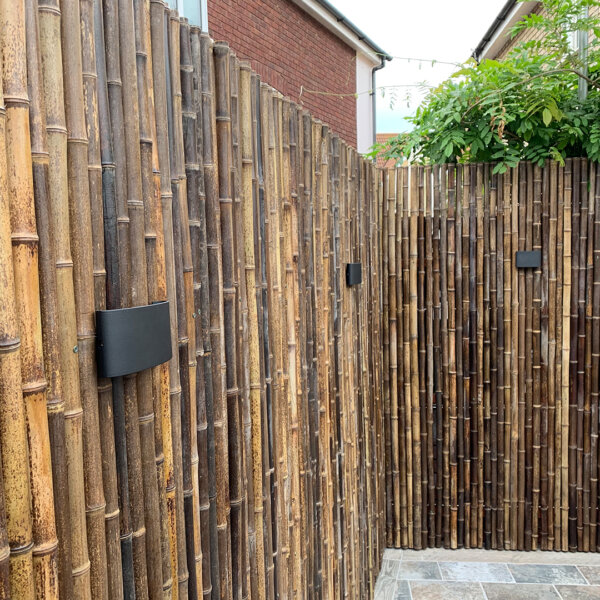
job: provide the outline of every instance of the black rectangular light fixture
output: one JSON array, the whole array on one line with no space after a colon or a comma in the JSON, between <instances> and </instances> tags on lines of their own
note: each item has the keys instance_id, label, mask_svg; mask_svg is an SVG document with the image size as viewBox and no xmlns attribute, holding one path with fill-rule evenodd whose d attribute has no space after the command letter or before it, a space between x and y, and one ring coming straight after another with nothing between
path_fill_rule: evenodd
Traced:
<instances>
[{"instance_id":1,"label":"black rectangular light fixture","mask_svg":"<svg viewBox=\"0 0 600 600\"><path fill-rule=\"evenodd\" d=\"M520 269L524 269L531 268L536 269L541 267L542 257L542 253L539 249L535 251L520 251L516 252L516 268Z\"/></svg>"},{"instance_id":2,"label":"black rectangular light fixture","mask_svg":"<svg viewBox=\"0 0 600 600\"><path fill-rule=\"evenodd\" d=\"M358 285L362 283L362 267L361 263L348 263L346 267L346 281L348 286Z\"/></svg>"},{"instance_id":3,"label":"black rectangular light fixture","mask_svg":"<svg viewBox=\"0 0 600 600\"><path fill-rule=\"evenodd\" d=\"M170 360L172 355L169 308L169 302L160 302L149 305L122 309L96 311L97 341L96 345L97 353L98 373L99 377L117 377L145 370Z\"/></svg>"}]
</instances>

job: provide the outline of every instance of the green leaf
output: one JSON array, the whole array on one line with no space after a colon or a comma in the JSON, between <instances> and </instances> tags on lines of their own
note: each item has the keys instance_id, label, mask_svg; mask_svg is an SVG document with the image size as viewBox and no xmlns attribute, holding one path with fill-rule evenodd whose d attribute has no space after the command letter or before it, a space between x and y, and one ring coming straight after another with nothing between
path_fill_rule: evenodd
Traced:
<instances>
[{"instance_id":1,"label":"green leaf","mask_svg":"<svg viewBox=\"0 0 600 600\"><path fill-rule=\"evenodd\" d=\"M551 124L553 117L551 111L547 108L545 108L543 112L543 121L546 126L548 126Z\"/></svg>"}]
</instances>

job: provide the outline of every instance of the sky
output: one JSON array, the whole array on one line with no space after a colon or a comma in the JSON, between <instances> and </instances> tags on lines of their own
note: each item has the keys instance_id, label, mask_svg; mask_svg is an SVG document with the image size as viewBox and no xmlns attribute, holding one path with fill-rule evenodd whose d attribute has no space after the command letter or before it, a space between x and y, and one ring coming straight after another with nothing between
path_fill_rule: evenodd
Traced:
<instances>
[{"instance_id":1,"label":"sky","mask_svg":"<svg viewBox=\"0 0 600 600\"><path fill-rule=\"evenodd\" d=\"M427 59L428 62L409 61L396 58L377 74L378 97L377 102L377 133L396 133L408 130L411 125L404 120L406 116L413 114L425 95L424 91L414 85L426 82L430 85L436 85L452 74L456 67L438 63L431 65L433 60L459 63L467 60L507 0L328 0L341 12L388 54L397 57ZM408 86L394 89L390 86Z\"/></svg>"}]
</instances>

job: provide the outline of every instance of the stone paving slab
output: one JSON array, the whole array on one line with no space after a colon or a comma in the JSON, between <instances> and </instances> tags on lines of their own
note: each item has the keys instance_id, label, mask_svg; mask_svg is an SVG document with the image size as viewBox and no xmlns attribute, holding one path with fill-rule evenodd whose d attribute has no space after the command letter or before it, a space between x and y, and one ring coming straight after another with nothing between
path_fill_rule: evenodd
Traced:
<instances>
[{"instance_id":1,"label":"stone paving slab","mask_svg":"<svg viewBox=\"0 0 600 600\"><path fill-rule=\"evenodd\" d=\"M487 600L561 600L560 596L553 585L523 584L493 583L484 583L482 586L487 597Z\"/></svg>"},{"instance_id":2,"label":"stone paving slab","mask_svg":"<svg viewBox=\"0 0 600 600\"><path fill-rule=\"evenodd\" d=\"M495 582L514 583L514 580L506 564L498 563L476 562L440 562L439 565L443 580L471 582Z\"/></svg>"},{"instance_id":3,"label":"stone paving slab","mask_svg":"<svg viewBox=\"0 0 600 600\"><path fill-rule=\"evenodd\" d=\"M507 552L478 550L455 550L432 549L419 552L407 550L386 550L381 573L376 585L375 600L600 600L600 556L592 553Z\"/></svg>"},{"instance_id":4,"label":"stone paving slab","mask_svg":"<svg viewBox=\"0 0 600 600\"><path fill-rule=\"evenodd\" d=\"M482 587L478 583L456 582L441 582L419 581L414 581L410 583L412 600L485 600Z\"/></svg>"},{"instance_id":5,"label":"stone paving slab","mask_svg":"<svg viewBox=\"0 0 600 600\"><path fill-rule=\"evenodd\" d=\"M561 565L509 564L508 567L516 583L535 583L557 585L555 584L587 585L587 582L576 566L570 565Z\"/></svg>"}]
</instances>

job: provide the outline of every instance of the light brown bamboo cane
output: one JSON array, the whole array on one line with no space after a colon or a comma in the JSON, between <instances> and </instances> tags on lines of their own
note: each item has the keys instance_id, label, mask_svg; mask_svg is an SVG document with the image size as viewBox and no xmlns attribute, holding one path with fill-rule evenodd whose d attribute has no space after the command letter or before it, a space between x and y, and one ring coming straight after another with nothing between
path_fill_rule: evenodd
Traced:
<instances>
[{"instance_id":1,"label":"light brown bamboo cane","mask_svg":"<svg viewBox=\"0 0 600 600\"><path fill-rule=\"evenodd\" d=\"M38 2L39 12L39 34L46 113L49 157L49 201L51 225L57 272L57 299L61 309L58 314L58 323L60 366L65 402L65 445L68 470L68 483L71 537L65 544L70 544L72 565L64 565L72 574L73 595L84 598L90 598L90 577L85 516L83 465L82 412L76 354L72 351L77 345L72 264L69 234L68 181L67 170L67 144L63 88L60 7L56 1Z\"/></svg>"},{"instance_id":2,"label":"light brown bamboo cane","mask_svg":"<svg viewBox=\"0 0 600 600\"><path fill-rule=\"evenodd\" d=\"M264 598L266 594L265 579L265 564L263 530L262 469L260 375L260 357L257 298L257 277L254 245L255 241L254 203L253 196L253 154L251 98L251 75L249 63L242 63L240 73L240 114L242 165L242 202L245 272L248 308L248 317L250 393L252 421L252 489L254 509L254 539L256 558L256 586L251 593ZM254 546L251 538L250 547Z\"/></svg>"},{"instance_id":3,"label":"light brown bamboo cane","mask_svg":"<svg viewBox=\"0 0 600 600\"><path fill-rule=\"evenodd\" d=\"M149 281L149 293L151 302L164 301L168 299L166 273L165 241L161 202L161 181L155 113L151 20L151 1L145 0L138 10L143 12L143 19L136 19L136 33L139 26L139 35L144 37L142 55L145 55L145 64L147 99L147 116L140 115L140 122L145 118L149 120L149 127L152 145L153 190L146 205L145 220L149 222L149 229L156 235L155 250L155 265L150 267L151 257L147 254L147 267L151 277L155 277L155 282ZM155 423L154 430L160 516L163 591L165 600L171 600L173 593L171 534L171 521L169 517L167 495L167 477L172 471L173 460L172 453L172 440L170 434L170 422L164 423L164 408L169 406L170 380L170 365L165 363L153 370L153 387ZM151 249L154 244L152 236L147 236L147 245ZM138 96L144 94L143 90L138 89ZM139 99L141 107L144 100Z\"/></svg>"},{"instance_id":4,"label":"light brown bamboo cane","mask_svg":"<svg viewBox=\"0 0 600 600\"><path fill-rule=\"evenodd\" d=\"M571 201L572 197L571 179L572 175L572 161L568 160L565 168L563 222L563 287L562 328L562 374L561 397L561 480L560 521L560 546L563 551L568 550L568 486L569 464L568 456L569 448L569 369L571 334L571 290L572 260L571 241L572 225L571 221L572 211Z\"/></svg>"},{"instance_id":5,"label":"light brown bamboo cane","mask_svg":"<svg viewBox=\"0 0 600 600\"><path fill-rule=\"evenodd\" d=\"M85 116L88 135L88 179L92 234L92 257L94 281L94 297L96 310L103 310L107 309L106 298L107 276L105 265L104 221L102 195L102 172L99 123L98 92L105 95L106 87L100 88L100 81L105 82L105 73L98 81L96 63L96 45L103 50L104 39L96 41L94 25L94 4L88 0L80 2L82 35L82 60ZM107 379L98 382L99 422L101 442L103 487L106 501L105 523L108 593L110 598L121 598L123 593L119 519L120 515L119 511L113 416L114 412L111 381Z\"/></svg>"},{"instance_id":6,"label":"light brown bamboo cane","mask_svg":"<svg viewBox=\"0 0 600 600\"><path fill-rule=\"evenodd\" d=\"M31 319L31 323L20 330L31 332L31 328L39 327L37 334L39 347L27 348L32 343L22 340L22 357L32 363L21 371L24 388L23 397L27 405L27 416L30 453L33 542L33 560L36 596L40 598L57 598L59 593L58 564L58 543L54 512L53 475L51 465L52 451L49 422L57 417L61 419L58 442L64 444L64 404L58 366L56 319L56 278L54 254L49 236L48 195L48 159L45 112L41 80L41 60L39 49L37 4L28 0L25 7L28 94L30 101L30 123L33 195L36 222L40 237L38 242L39 280L33 287L33 291L39 293L39 299L20 313L20 318ZM59 463L57 472L64 476L64 456L58 447L53 455ZM36 376L38 385L36 391L34 382L25 382L26 373L40 369ZM53 332L48 331L46 341L42 337L42 327L46 330L54 328Z\"/></svg>"},{"instance_id":7,"label":"light brown bamboo cane","mask_svg":"<svg viewBox=\"0 0 600 600\"><path fill-rule=\"evenodd\" d=\"M63 53L63 77L65 88L65 108L67 131L67 164L68 168L71 246L73 254L75 295L77 316L77 344L83 413L84 469L86 485L86 512L88 544L90 556L92 597L105 599L108 595L106 561L105 506L102 478L97 386L94 361L95 341L93 314L94 309L91 231L91 221L87 167L87 135L84 111L79 6L74 2L63 7L61 26Z\"/></svg>"},{"instance_id":8,"label":"light brown bamboo cane","mask_svg":"<svg viewBox=\"0 0 600 600\"><path fill-rule=\"evenodd\" d=\"M178 584L173 585L173 599L179 598L179 589L180 559L186 567L184 538L180 535L183 525L183 488L177 485L176 470L181 472L181 438L173 434L173 413L180 412L181 392L179 369L179 358L177 350L177 322L173 232L173 220L170 160L168 130L168 104L167 100L168 68L166 41L166 15L164 3L160 1L152 1L150 7L150 32L151 36L154 109L154 118L156 125L157 154L160 171L160 200L165 250L165 265L166 291L170 306L172 357L169 363L169 399L164 401L162 408L163 447L165 455L165 472L166 498L170 547L171 579Z\"/></svg>"},{"instance_id":9,"label":"light brown bamboo cane","mask_svg":"<svg viewBox=\"0 0 600 600\"><path fill-rule=\"evenodd\" d=\"M22 459L28 456L26 413L23 401L21 371L21 345L18 310L15 297L16 279L13 259L12 238L15 234L13 211L8 199L17 191L16 182L8 177L8 168L12 165L24 169L27 165L15 165L16 156L7 156L6 145L17 133L24 135L24 140L28 139L28 122L23 123L19 132L19 116L14 114L15 104L19 99L27 100L25 81L16 90L10 74L15 71L14 57L7 63L0 64L2 76L2 89L0 95L0 212L0 271L3 283L1 290L3 310L0 317L0 338L2 342L0 389L2 400L0 415L0 442L2 446L2 465L4 489L3 503L6 513L4 534L4 573L9 577L1 585L6 597L21 597L28 600L35 598L32 552L33 547L30 486L28 461ZM1 48L7 48L12 36L19 35L15 28L21 27L20 47L15 48L24 55L25 46L23 6L1 4L0 8L5 18L0 38ZM20 65L22 76L26 76L26 65ZM10 551L10 564L6 565L6 552Z\"/></svg>"},{"instance_id":10,"label":"light brown bamboo cane","mask_svg":"<svg viewBox=\"0 0 600 600\"><path fill-rule=\"evenodd\" d=\"M5 507L6 505L4 489L3 483L0 487L0 542L2 550L0 565L0 599L7 600L10 598L10 548L8 538ZM4 108L3 102L2 107Z\"/></svg>"}]
</instances>

